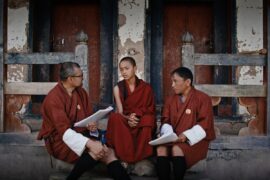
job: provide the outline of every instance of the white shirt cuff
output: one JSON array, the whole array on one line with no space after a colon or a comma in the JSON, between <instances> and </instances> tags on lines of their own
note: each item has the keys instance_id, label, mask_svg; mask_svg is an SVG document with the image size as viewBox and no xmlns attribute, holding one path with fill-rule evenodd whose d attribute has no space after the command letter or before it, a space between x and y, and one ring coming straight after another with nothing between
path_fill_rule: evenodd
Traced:
<instances>
[{"instance_id":1,"label":"white shirt cuff","mask_svg":"<svg viewBox=\"0 0 270 180\"><path fill-rule=\"evenodd\" d=\"M69 128L69 129L66 130L63 136L63 140L67 146L79 156L81 156L81 155L85 149L86 148L86 144L89 139L81 134Z\"/></svg>"},{"instance_id":2,"label":"white shirt cuff","mask_svg":"<svg viewBox=\"0 0 270 180\"><path fill-rule=\"evenodd\" d=\"M161 136L165 134L169 134L173 133L173 130L171 125L166 123L164 124L163 124L161 128L160 133Z\"/></svg>"},{"instance_id":3,"label":"white shirt cuff","mask_svg":"<svg viewBox=\"0 0 270 180\"><path fill-rule=\"evenodd\" d=\"M188 138L188 142L191 146L197 143L206 137L206 133L204 129L199 125L196 125L194 126L190 129L183 132L184 135Z\"/></svg>"}]
</instances>

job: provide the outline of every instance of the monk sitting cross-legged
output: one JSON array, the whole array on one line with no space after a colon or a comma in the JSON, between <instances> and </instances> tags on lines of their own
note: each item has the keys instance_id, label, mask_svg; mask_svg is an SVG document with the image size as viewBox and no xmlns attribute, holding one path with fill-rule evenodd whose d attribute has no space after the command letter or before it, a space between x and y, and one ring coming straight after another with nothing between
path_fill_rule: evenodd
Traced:
<instances>
[{"instance_id":1,"label":"monk sitting cross-legged","mask_svg":"<svg viewBox=\"0 0 270 180\"><path fill-rule=\"evenodd\" d=\"M122 161L129 163L135 163L148 157L152 155L153 151L152 147L147 143L152 139L152 135L154 131L156 125L155 116L155 111L154 94L152 89L149 84L140 79L135 75L136 69L136 65L135 60L131 57L126 57L120 60L119 66L121 74L124 79L117 84L114 88L114 95L118 111L117 113L112 113L109 118L107 130L107 142L108 146L114 149L117 157Z\"/></svg>"}]
</instances>

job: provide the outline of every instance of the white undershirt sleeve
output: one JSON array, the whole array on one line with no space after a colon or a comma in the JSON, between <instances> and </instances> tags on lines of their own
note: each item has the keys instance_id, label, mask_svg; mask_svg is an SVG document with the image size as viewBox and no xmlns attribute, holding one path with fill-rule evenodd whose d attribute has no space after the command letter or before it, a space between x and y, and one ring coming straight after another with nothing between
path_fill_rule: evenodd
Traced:
<instances>
[{"instance_id":1,"label":"white undershirt sleeve","mask_svg":"<svg viewBox=\"0 0 270 180\"><path fill-rule=\"evenodd\" d=\"M204 129L199 125L196 125L194 126L190 129L183 132L183 134L187 137L188 141L188 142L191 146L197 143L206 137L206 133Z\"/></svg>"},{"instance_id":2,"label":"white undershirt sleeve","mask_svg":"<svg viewBox=\"0 0 270 180\"><path fill-rule=\"evenodd\" d=\"M86 144L89 139L81 134L69 128L69 129L66 130L63 136L63 140L66 145L79 156L81 156L81 155L85 149L86 148Z\"/></svg>"}]
</instances>

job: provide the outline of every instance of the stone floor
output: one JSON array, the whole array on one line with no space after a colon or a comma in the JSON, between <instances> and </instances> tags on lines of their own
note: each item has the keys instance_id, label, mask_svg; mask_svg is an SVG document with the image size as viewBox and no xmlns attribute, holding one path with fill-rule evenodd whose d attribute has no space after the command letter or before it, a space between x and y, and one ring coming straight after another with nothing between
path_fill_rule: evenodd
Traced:
<instances>
[{"instance_id":1,"label":"stone floor","mask_svg":"<svg viewBox=\"0 0 270 180\"><path fill-rule=\"evenodd\" d=\"M85 174L78 180L113 180L106 175L100 176L102 175L91 175ZM190 172L186 173L184 180L211 180L206 176L202 174L197 174L189 173ZM49 180L65 180L66 177L68 173L59 173L59 172L51 175ZM157 180L157 177L147 177L131 176L132 180Z\"/></svg>"}]
</instances>

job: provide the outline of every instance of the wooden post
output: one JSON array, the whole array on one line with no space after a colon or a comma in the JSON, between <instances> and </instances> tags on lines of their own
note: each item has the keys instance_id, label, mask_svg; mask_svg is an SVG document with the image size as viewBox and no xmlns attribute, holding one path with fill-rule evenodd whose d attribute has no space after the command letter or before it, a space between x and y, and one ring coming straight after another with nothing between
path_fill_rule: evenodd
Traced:
<instances>
[{"instance_id":1,"label":"wooden post","mask_svg":"<svg viewBox=\"0 0 270 180\"><path fill-rule=\"evenodd\" d=\"M268 86L267 91L267 134L269 137L270 133L270 63L269 65L270 61L270 54L269 56L270 50L270 2L268 1L266 2L269 2L264 4L267 4L267 27L268 25L267 32L267 39L268 45L267 62L268 62L267 65L267 88Z\"/></svg>"},{"instance_id":2,"label":"wooden post","mask_svg":"<svg viewBox=\"0 0 270 180\"><path fill-rule=\"evenodd\" d=\"M114 16L114 7L118 2L114 0L102 0L100 1L101 9L101 27L100 25L101 31L100 29L101 36L100 34L101 42L101 46L100 53L101 51L100 62L100 102L106 104L111 104L113 99L112 97L113 85L112 76L113 78L113 39L114 27L113 29L114 24L114 20L118 16Z\"/></svg>"},{"instance_id":3,"label":"wooden post","mask_svg":"<svg viewBox=\"0 0 270 180\"><path fill-rule=\"evenodd\" d=\"M195 64L194 57L194 53L193 36L188 32L186 32L182 37L182 43L183 41L182 50L182 66L189 68L192 71L194 79L195 79L195 71L194 62ZM195 80L194 81L195 83Z\"/></svg>"},{"instance_id":4,"label":"wooden post","mask_svg":"<svg viewBox=\"0 0 270 180\"><path fill-rule=\"evenodd\" d=\"M150 82L154 90L155 94L156 105L157 104L162 104L163 102L163 71L163 12L164 4L163 0L152 0L148 3L150 3L151 13L151 43L151 47L150 60L151 58L150 67Z\"/></svg>"},{"instance_id":5,"label":"wooden post","mask_svg":"<svg viewBox=\"0 0 270 180\"><path fill-rule=\"evenodd\" d=\"M0 132L3 132L4 130L4 67L3 44L4 41L2 40L4 39L3 32L4 12L4 0L0 0Z\"/></svg>"},{"instance_id":6,"label":"wooden post","mask_svg":"<svg viewBox=\"0 0 270 180\"><path fill-rule=\"evenodd\" d=\"M76 36L76 40L78 43L75 48L75 62L76 62L80 65L83 72L84 77L83 82L83 86L88 93L89 91L89 82L88 59L88 48L87 41L88 43L88 38L87 34L84 33L84 31L80 31Z\"/></svg>"}]
</instances>

